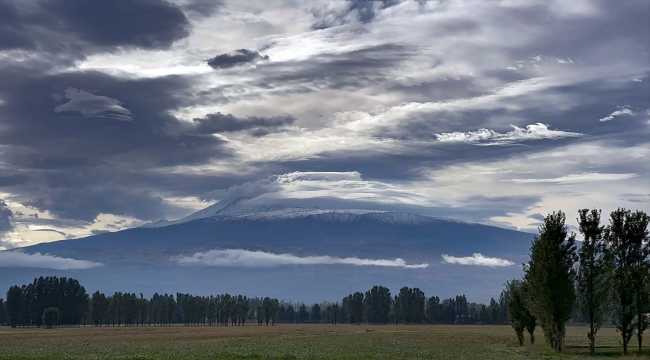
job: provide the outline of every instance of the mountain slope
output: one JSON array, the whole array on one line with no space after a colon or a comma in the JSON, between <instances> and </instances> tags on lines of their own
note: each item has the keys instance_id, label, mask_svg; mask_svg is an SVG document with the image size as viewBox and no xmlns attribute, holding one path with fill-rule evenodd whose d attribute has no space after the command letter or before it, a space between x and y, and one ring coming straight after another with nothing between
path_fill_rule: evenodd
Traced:
<instances>
[{"instance_id":1,"label":"mountain slope","mask_svg":"<svg viewBox=\"0 0 650 360\"><path fill-rule=\"evenodd\" d=\"M474 253L511 260L515 265L524 261L533 235L490 226L399 212L362 210L333 210L294 208L271 206L240 210L234 202L224 206L208 208L176 222L107 233L80 239L41 244L21 249L27 253L47 253L61 257L100 262L105 265L94 269L59 271L40 269L3 269L0 275L0 291L33 275L60 273L86 280L88 288L106 291L132 291L139 292L184 291L209 294L221 289L253 295L274 294L279 297L301 300L335 300L340 296L380 283L397 287L405 285L436 288L439 295L462 293L470 295L474 291L482 296L498 294L504 281L520 273L520 266L497 268L446 264L441 255L470 256ZM184 266L175 261L180 256L191 256L197 252L203 253L214 249L239 249L278 254L291 254L302 257L311 256L355 257L369 259L403 259L408 263L426 263L431 265L426 269L387 268L379 266L330 265L285 265L261 268L247 266L241 267Z\"/></svg>"}]
</instances>

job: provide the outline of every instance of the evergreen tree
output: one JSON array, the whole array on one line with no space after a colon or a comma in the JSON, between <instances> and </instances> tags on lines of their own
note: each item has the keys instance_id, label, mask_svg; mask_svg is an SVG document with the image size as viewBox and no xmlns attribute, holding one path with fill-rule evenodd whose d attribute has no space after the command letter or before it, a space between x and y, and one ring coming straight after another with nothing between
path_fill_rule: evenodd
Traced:
<instances>
[{"instance_id":1,"label":"evergreen tree","mask_svg":"<svg viewBox=\"0 0 650 360\"><path fill-rule=\"evenodd\" d=\"M609 275L611 270L609 266L606 244L604 240L604 233L605 227L601 225L601 211L595 210L581 209L579 213L578 223L580 232L584 239L578 253L580 262L577 271L577 302L578 308L589 324L590 331L587 335L590 342L590 354L595 355L595 337L603 322L609 303Z\"/></svg>"},{"instance_id":2,"label":"evergreen tree","mask_svg":"<svg viewBox=\"0 0 650 360\"><path fill-rule=\"evenodd\" d=\"M525 274L525 281L529 284L525 297L526 303L531 313L540 321L546 340L555 351L562 352L565 333L565 324L570 317L573 310L575 299L574 283L575 279L575 272L573 268L576 257L575 234L568 235L568 229L565 223L565 214L560 211L546 217L540 228L540 233L533 241L531 248L530 260L524 268Z\"/></svg>"}]
</instances>

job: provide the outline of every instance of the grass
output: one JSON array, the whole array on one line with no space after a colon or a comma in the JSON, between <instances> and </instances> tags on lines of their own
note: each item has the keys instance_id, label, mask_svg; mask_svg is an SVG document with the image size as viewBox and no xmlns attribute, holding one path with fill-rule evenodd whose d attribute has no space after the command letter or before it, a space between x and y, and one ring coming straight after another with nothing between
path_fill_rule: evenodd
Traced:
<instances>
[{"instance_id":1,"label":"grass","mask_svg":"<svg viewBox=\"0 0 650 360\"><path fill-rule=\"evenodd\" d=\"M536 331L537 345L518 347L513 331L508 326L401 326L301 325L258 326L252 323L243 327L194 327L176 326L168 327L62 328L49 330L32 328L0 328L0 359L470 359L590 359L585 327L569 327L566 340L566 350L564 354L555 354L545 345L540 330ZM597 340L599 358L623 356L618 335L614 329L604 328L599 333ZM647 359L650 355L650 346L645 346L644 355L633 355L629 358ZM636 349L636 343L632 341L631 348Z\"/></svg>"}]
</instances>

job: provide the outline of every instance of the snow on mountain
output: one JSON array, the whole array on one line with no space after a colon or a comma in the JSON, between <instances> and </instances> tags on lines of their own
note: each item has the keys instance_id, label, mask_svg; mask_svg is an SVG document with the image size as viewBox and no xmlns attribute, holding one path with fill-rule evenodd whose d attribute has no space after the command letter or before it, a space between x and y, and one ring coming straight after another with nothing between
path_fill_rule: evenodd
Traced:
<instances>
[{"instance_id":1,"label":"snow on mountain","mask_svg":"<svg viewBox=\"0 0 650 360\"><path fill-rule=\"evenodd\" d=\"M222 201L178 220L172 221L163 220L145 225L141 227L154 228L180 224L203 219L213 221L236 220L266 220L270 221L312 217L324 221L348 222L358 220L362 218L379 222L393 224L424 224L436 222L452 222L467 223L458 220L401 212L379 210L357 209L328 209L293 207L285 207L277 205L248 207L239 199Z\"/></svg>"}]
</instances>

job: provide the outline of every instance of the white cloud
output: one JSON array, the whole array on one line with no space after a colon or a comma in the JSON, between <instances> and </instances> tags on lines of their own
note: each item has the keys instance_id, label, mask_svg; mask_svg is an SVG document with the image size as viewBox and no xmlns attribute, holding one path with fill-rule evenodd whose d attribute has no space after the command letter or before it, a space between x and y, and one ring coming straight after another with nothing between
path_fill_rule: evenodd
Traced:
<instances>
[{"instance_id":1,"label":"white cloud","mask_svg":"<svg viewBox=\"0 0 650 360\"><path fill-rule=\"evenodd\" d=\"M259 251L250 251L239 249L228 249L226 250L212 250L205 252L198 252L190 256L184 256L174 257L170 259L180 264L227 267L272 267L284 265L335 265L340 264L344 265L367 266L396 267L417 269L426 268L430 265L426 263L410 265L400 258L392 260L384 259L365 259L354 257L348 257L344 258L327 256L311 256L301 257L290 254L276 254Z\"/></svg>"},{"instance_id":2,"label":"white cloud","mask_svg":"<svg viewBox=\"0 0 650 360\"><path fill-rule=\"evenodd\" d=\"M629 173L616 174L598 173L583 173L579 174L572 174L560 177L553 178L525 179L513 179L501 180L504 181L519 183L556 183L561 184L586 182L603 181L614 181L630 179L637 176L637 174Z\"/></svg>"},{"instance_id":3,"label":"white cloud","mask_svg":"<svg viewBox=\"0 0 650 360\"><path fill-rule=\"evenodd\" d=\"M513 130L506 133L499 133L489 129L481 129L476 131L462 132L444 133L435 135L438 141L443 142L461 142L486 145L490 145L509 144L521 141L531 140L554 139L558 139L570 137L580 137L584 134L549 129L547 124L537 123L522 128L512 125Z\"/></svg>"},{"instance_id":4,"label":"white cloud","mask_svg":"<svg viewBox=\"0 0 650 360\"><path fill-rule=\"evenodd\" d=\"M444 262L451 264L468 265L479 266L498 267L502 267L515 265L515 263L511 261L499 258L494 258L486 257L479 253L475 253L470 257L456 257L448 255L442 255Z\"/></svg>"},{"instance_id":5,"label":"white cloud","mask_svg":"<svg viewBox=\"0 0 650 360\"><path fill-rule=\"evenodd\" d=\"M634 78L636 79L634 79L631 81L638 82L642 82L642 79Z\"/></svg>"},{"instance_id":6,"label":"white cloud","mask_svg":"<svg viewBox=\"0 0 650 360\"><path fill-rule=\"evenodd\" d=\"M613 112L609 115L598 120L601 122L612 121L615 117L627 115L632 116L636 114L630 109L629 105L625 105L623 106L618 106L618 110L617 110Z\"/></svg>"},{"instance_id":7,"label":"white cloud","mask_svg":"<svg viewBox=\"0 0 650 360\"><path fill-rule=\"evenodd\" d=\"M79 112L87 117L98 117L111 118L120 121L132 121L132 113L127 109L123 107L121 102L116 99L104 96L96 95L90 93L86 91L73 88L67 88L62 96L57 94L52 95L56 99L60 99L65 98L70 100L66 103L56 106L54 112L67 112L72 111Z\"/></svg>"},{"instance_id":8,"label":"white cloud","mask_svg":"<svg viewBox=\"0 0 650 360\"><path fill-rule=\"evenodd\" d=\"M0 267L43 268L61 270L85 269L103 266L103 264L82 260L58 257L53 255L37 253L33 254L27 254L21 251L0 251Z\"/></svg>"}]
</instances>

